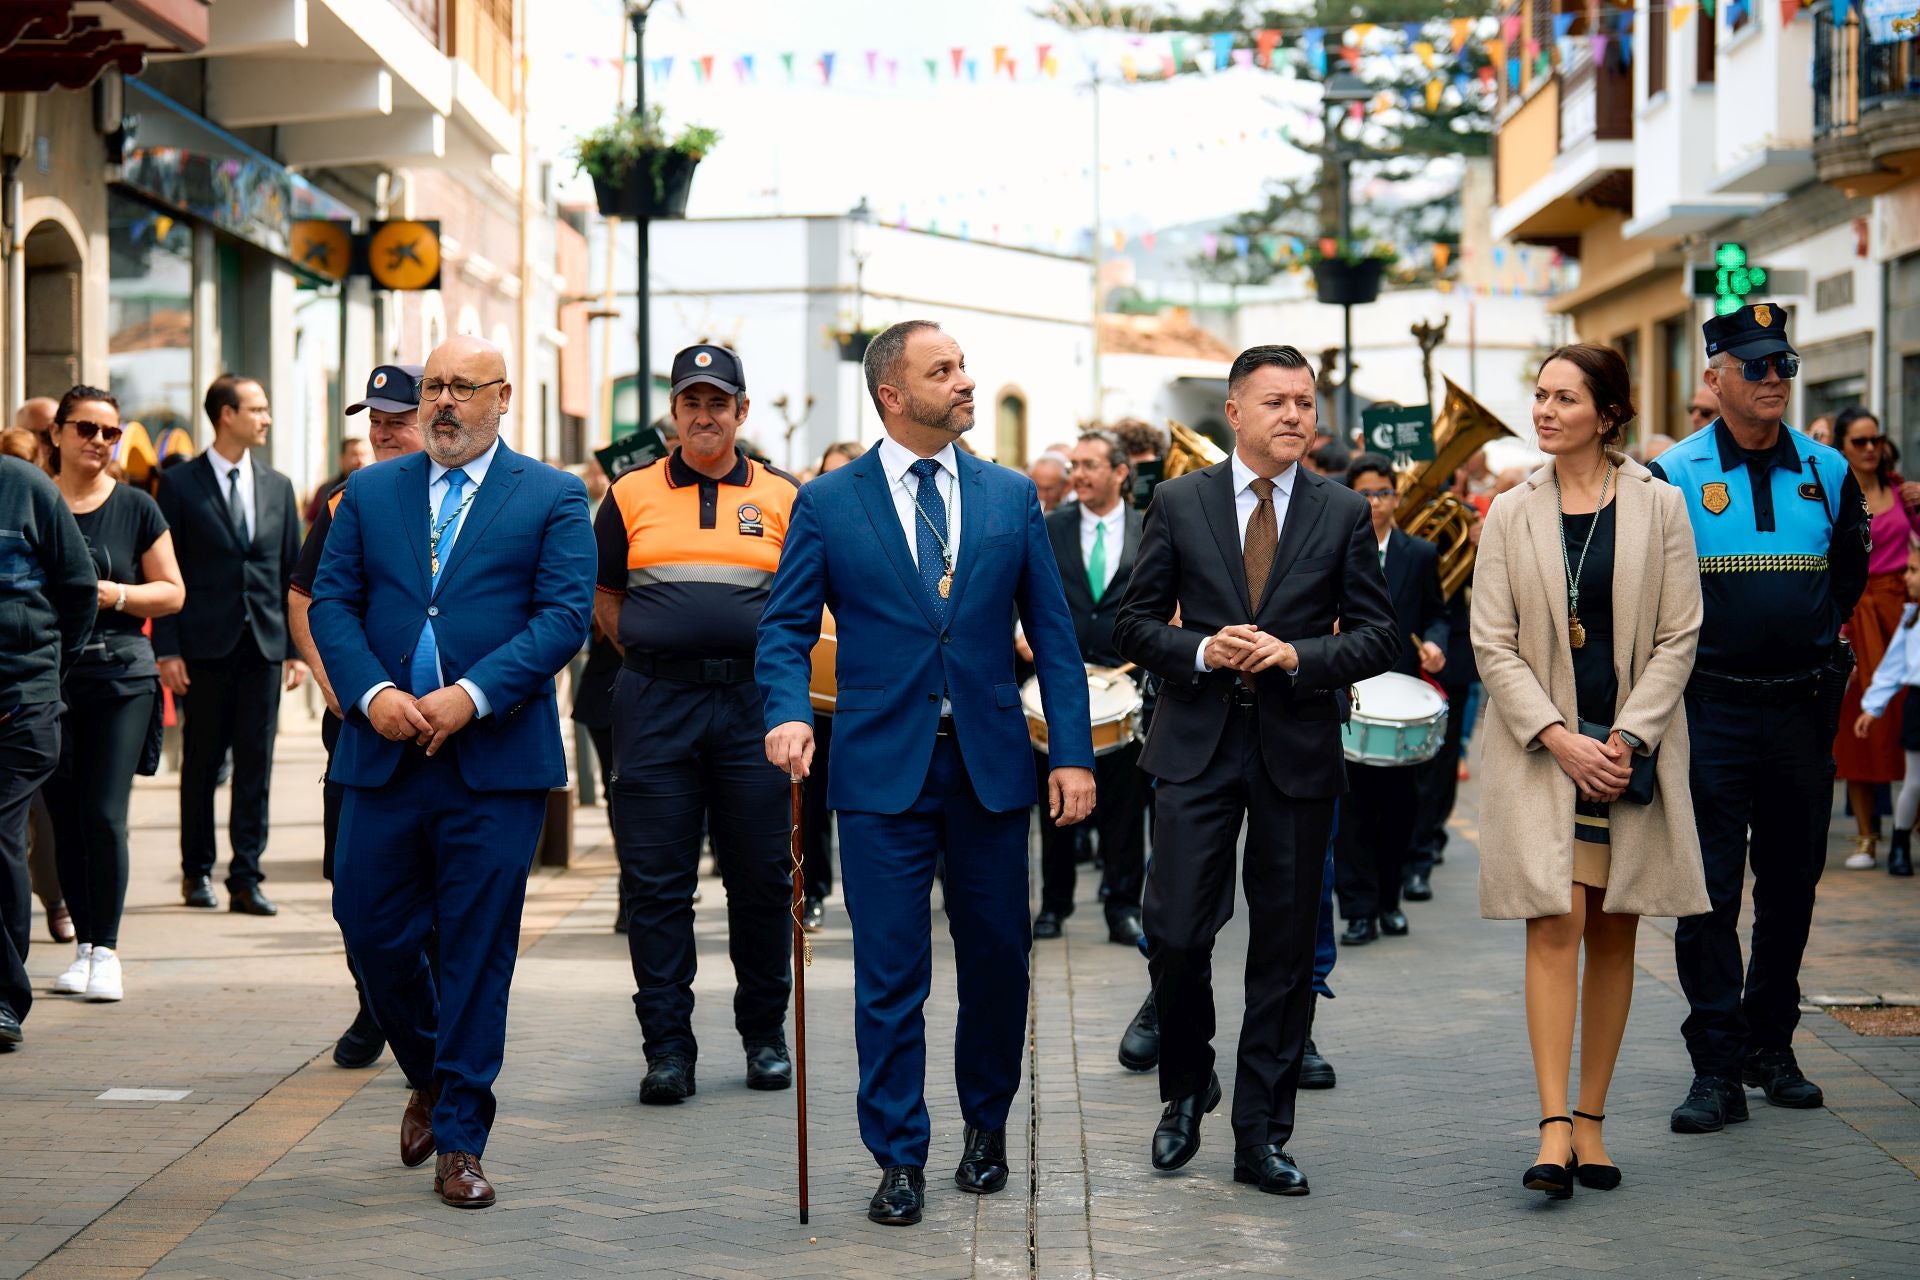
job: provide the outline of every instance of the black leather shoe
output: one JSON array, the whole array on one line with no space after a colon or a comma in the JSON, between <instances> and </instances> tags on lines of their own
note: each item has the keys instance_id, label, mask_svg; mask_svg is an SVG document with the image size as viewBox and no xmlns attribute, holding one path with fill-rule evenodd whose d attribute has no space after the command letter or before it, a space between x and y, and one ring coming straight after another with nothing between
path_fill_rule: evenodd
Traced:
<instances>
[{"instance_id":1,"label":"black leather shoe","mask_svg":"<svg viewBox=\"0 0 1920 1280\"><path fill-rule=\"evenodd\" d=\"M380 1058L385 1047L385 1037L370 1012L363 1005L349 1029L338 1038L332 1057L337 1066L349 1069L360 1069L372 1066Z\"/></svg>"},{"instance_id":2,"label":"black leather shoe","mask_svg":"<svg viewBox=\"0 0 1920 1280\"><path fill-rule=\"evenodd\" d=\"M913 1225L921 1222L924 1199L924 1170L911 1166L893 1166L884 1170L877 1190L870 1202L868 1216L871 1221L883 1225L900 1226Z\"/></svg>"},{"instance_id":3,"label":"black leather shoe","mask_svg":"<svg viewBox=\"0 0 1920 1280\"><path fill-rule=\"evenodd\" d=\"M968 1126L965 1132L965 1149L954 1176L955 1184L963 1191L976 1194L991 1194L1005 1188L1009 1174L1006 1152L1005 1127L990 1131Z\"/></svg>"},{"instance_id":4,"label":"black leather shoe","mask_svg":"<svg viewBox=\"0 0 1920 1280\"><path fill-rule=\"evenodd\" d=\"M1622 1180L1621 1170L1615 1165L1601 1165L1578 1162L1576 1154L1575 1176L1581 1185L1590 1189L1608 1191L1618 1188ZM1600 1124L1606 1119L1604 1114L1593 1114L1575 1109L1571 1115Z\"/></svg>"},{"instance_id":5,"label":"black leather shoe","mask_svg":"<svg viewBox=\"0 0 1920 1280\"><path fill-rule=\"evenodd\" d=\"M1728 1124L1746 1121L1749 1117L1745 1096L1739 1082L1729 1078L1695 1075L1685 1101L1670 1114L1670 1127L1673 1132L1694 1134L1718 1132Z\"/></svg>"},{"instance_id":6,"label":"black leather shoe","mask_svg":"<svg viewBox=\"0 0 1920 1280\"><path fill-rule=\"evenodd\" d=\"M18 1018L9 1007L0 1006L0 1053L13 1051L24 1039L22 1026Z\"/></svg>"},{"instance_id":7,"label":"black leather shoe","mask_svg":"<svg viewBox=\"0 0 1920 1280\"><path fill-rule=\"evenodd\" d=\"M1199 1132L1202 1118L1220 1104L1222 1093L1217 1074L1210 1073L1209 1081L1202 1091L1168 1103L1153 1136L1152 1149L1152 1163L1155 1168L1165 1171L1175 1170L1187 1164L1200 1149Z\"/></svg>"},{"instance_id":8,"label":"black leather shoe","mask_svg":"<svg viewBox=\"0 0 1920 1280\"><path fill-rule=\"evenodd\" d=\"M1330 1089L1336 1086L1336 1074L1330 1063L1318 1053L1313 1040L1309 1038L1305 1044L1298 1087L1302 1089Z\"/></svg>"},{"instance_id":9,"label":"black leather shoe","mask_svg":"<svg viewBox=\"0 0 1920 1280\"><path fill-rule=\"evenodd\" d=\"M1797 1109L1814 1109L1824 1105L1823 1091L1803 1075L1791 1050L1752 1050L1745 1058L1742 1067L1742 1081L1745 1086L1761 1088L1768 1102L1774 1106Z\"/></svg>"},{"instance_id":10,"label":"black leather shoe","mask_svg":"<svg viewBox=\"0 0 1920 1280\"><path fill-rule=\"evenodd\" d=\"M1118 1056L1120 1064L1130 1071L1143 1072L1154 1069L1158 1064L1160 1053L1160 1034L1154 998L1150 993L1124 1032L1120 1043Z\"/></svg>"},{"instance_id":11,"label":"black leather shoe","mask_svg":"<svg viewBox=\"0 0 1920 1280\"><path fill-rule=\"evenodd\" d=\"M783 1039L772 1039L748 1045L746 1049L746 1083L751 1090L774 1091L789 1089L792 1082L792 1066L787 1047ZM691 1070L689 1069L689 1093L691 1093Z\"/></svg>"},{"instance_id":12,"label":"black leather shoe","mask_svg":"<svg viewBox=\"0 0 1920 1280\"><path fill-rule=\"evenodd\" d=\"M1107 909L1107 920L1109 931L1109 941L1116 944L1136 946L1143 935L1142 914L1139 907L1121 907Z\"/></svg>"},{"instance_id":13,"label":"black leather shoe","mask_svg":"<svg viewBox=\"0 0 1920 1280\"><path fill-rule=\"evenodd\" d=\"M808 897L805 901L801 921L804 931L811 933L819 932L824 926L824 903L820 897Z\"/></svg>"},{"instance_id":14,"label":"black leather shoe","mask_svg":"<svg viewBox=\"0 0 1920 1280\"><path fill-rule=\"evenodd\" d=\"M1379 927L1373 918L1361 918L1350 921L1340 937L1341 944L1351 946L1368 944L1379 938Z\"/></svg>"},{"instance_id":15,"label":"black leather shoe","mask_svg":"<svg viewBox=\"0 0 1920 1280\"><path fill-rule=\"evenodd\" d=\"M1411 873L1404 880L1402 896L1405 900L1419 902L1431 901L1433 894L1429 877L1420 873Z\"/></svg>"},{"instance_id":16,"label":"black leather shoe","mask_svg":"<svg viewBox=\"0 0 1920 1280\"><path fill-rule=\"evenodd\" d=\"M254 885L232 890L229 902L230 912L268 917L277 915L277 908L258 886Z\"/></svg>"},{"instance_id":17,"label":"black leather shoe","mask_svg":"<svg viewBox=\"0 0 1920 1280\"><path fill-rule=\"evenodd\" d=\"M186 906L195 908L214 909L218 907L218 902L211 887L210 876L184 876L182 885L183 899Z\"/></svg>"},{"instance_id":18,"label":"black leather shoe","mask_svg":"<svg viewBox=\"0 0 1920 1280\"><path fill-rule=\"evenodd\" d=\"M1379 929L1383 935L1396 937L1405 936L1411 931L1405 912L1395 909L1381 914L1379 921Z\"/></svg>"},{"instance_id":19,"label":"black leather shoe","mask_svg":"<svg viewBox=\"0 0 1920 1280\"><path fill-rule=\"evenodd\" d=\"M1063 918L1060 913L1050 910L1043 910L1036 916L1033 926L1033 936L1036 940L1059 939L1063 933Z\"/></svg>"},{"instance_id":20,"label":"black leather shoe","mask_svg":"<svg viewBox=\"0 0 1920 1280\"><path fill-rule=\"evenodd\" d=\"M1308 1181L1293 1160L1275 1143L1237 1149L1235 1154L1234 1175L1235 1182L1255 1184L1263 1193L1301 1197L1310 1193Z\"/></svg>"},{"instance_id":21,"label":"black leather shoe","mask_svg":"<svg viewBox=\"0 0 1920 1280\"><path fill-rule=\"evenodd\" d=\"M1914 873L1910 848L1897 843L1890 851L1887 868L1889 875L1904 877L1911 877Z\"/></svg>"},{"instance_id":22,"label":"black leather shoe","mask_svg":"<svg viewBox=\"0 0 1920 1280\"><path fill-rule=\"evenodd\" d=\"M1523 1176L1523 1185L1526 1189L1545 1192L1549 1200L1565 1200L1571 1198L1575 1172L1578 1166L1577 1157L1571 1153L1565 1165L1541 1163L1530 1167ZM1566 1123L1571 1129L1572 1121L1570 1116L1552 1116L1539 1121L1539 1128L1544 1129L1549 1123Z\"/></svg>"},{"instance_id":23,"label":"black leather shoe","mask_svg":"<svg viewBox=\"0 0 1920 1280\"><path fill-rule=\"evenodd\" d=\"M685 1058L668 1055L650 1063L639 1090L639 1102L648 1105L676 1105L696 1093L694 1064Z\"/></svg>"}]
</instances>

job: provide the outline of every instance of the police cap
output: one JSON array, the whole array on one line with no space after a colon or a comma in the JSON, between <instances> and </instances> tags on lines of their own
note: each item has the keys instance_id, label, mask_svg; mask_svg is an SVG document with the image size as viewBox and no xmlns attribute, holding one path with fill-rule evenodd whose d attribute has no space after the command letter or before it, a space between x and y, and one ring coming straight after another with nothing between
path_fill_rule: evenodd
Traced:
<instances>
[{"instance_id":1,"label":"police cap","mask_svg":"<svg viewBox=\"0 0 1920 1280\"><path fill-rule=\"evenodd\" d=\"M1707 356L1711 358L1724 352L1742 361L1777 354L1798 355L1787 339L1785 308L1776 304L1761 303L1743 306L1730 313L1709 318L1703 325Z\"/></svg>"}]
</instances>

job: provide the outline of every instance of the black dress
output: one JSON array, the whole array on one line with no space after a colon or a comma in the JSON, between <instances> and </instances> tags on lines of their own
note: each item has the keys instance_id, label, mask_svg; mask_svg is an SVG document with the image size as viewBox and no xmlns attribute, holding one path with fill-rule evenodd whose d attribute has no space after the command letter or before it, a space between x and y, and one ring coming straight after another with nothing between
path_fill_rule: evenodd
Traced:
<instances>
[{"instance_id":1,"label":"black dress","mask_svg":"<svg viewBox=\"0 0 1920 1280\"><path fill-rule=\"evenodd\" d=\"M1578 574L1580 606L1578 616L1585 632L1585 644L1571 650L1579 719L1608 727L1613 723L1618 695L1618 682L1613 659L1613 629L1612 588L1615 570L1614 551L1617 503L1611 503L1595 514L1561 516L1568 565ZM1575 800L1575 841L1598 845L1609 845L1608 804ZM1593 535L1582 568L1581 553L1590 529ZM1581 861L1576 849L1576 865Z\"/></svg>"}]
</instances>

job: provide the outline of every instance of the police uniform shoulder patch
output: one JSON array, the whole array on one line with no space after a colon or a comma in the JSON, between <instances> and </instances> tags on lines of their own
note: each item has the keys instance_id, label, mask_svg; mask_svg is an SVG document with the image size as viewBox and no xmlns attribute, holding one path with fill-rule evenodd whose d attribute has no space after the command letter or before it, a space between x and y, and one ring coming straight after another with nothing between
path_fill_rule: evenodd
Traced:
<instances>
[{"instance_id":1,"label":"police uniform shoulder patch","mask_svg":"<svg viewBox=\"0 0 1920 1280\"><path fill-rule=\"evenodd\" d=\"M1732 504L1727 482L1708 482L1703 484L1701 494L1702 505L1711 513L1717 515L1722 513Z\"/></svg>"}]
</instances>

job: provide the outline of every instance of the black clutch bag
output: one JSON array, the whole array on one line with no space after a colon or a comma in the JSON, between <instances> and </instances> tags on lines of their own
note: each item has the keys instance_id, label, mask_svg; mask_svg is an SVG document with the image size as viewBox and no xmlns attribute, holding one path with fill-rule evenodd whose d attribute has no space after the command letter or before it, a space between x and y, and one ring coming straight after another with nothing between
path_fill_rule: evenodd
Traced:
<instances>
[{"instance_id":1,"label":"black clutch bag","mask_svg":"<svg viewBox=\"0 0 1920 1280\"><path fill-rule=\"evenodd\" d=\"M1616 801L1644 806L1650 804L1654 796L1658 747L1646 756L1634 751L1630 755L1631 778L1627 786ZM1611 727L1582 720L1579 723L1579 733L1605 743L1612 735Z\"/></svg>"}]
</instances>

